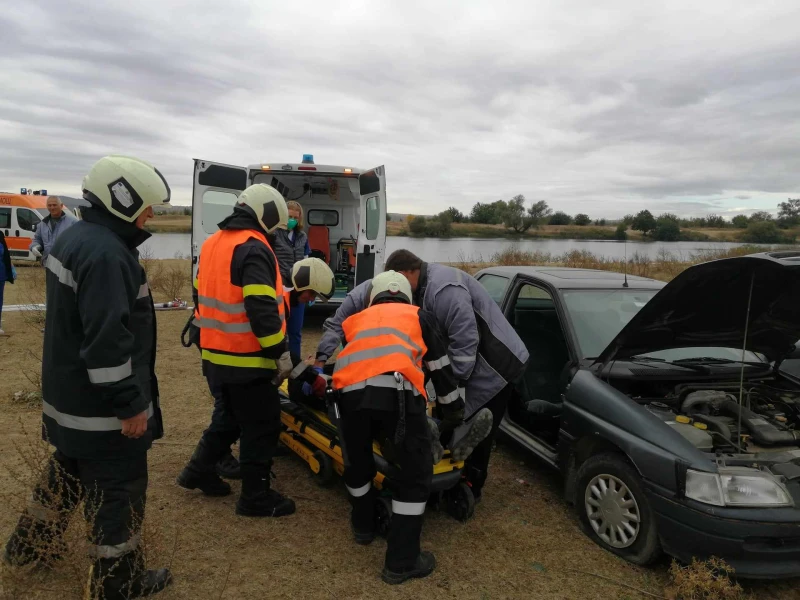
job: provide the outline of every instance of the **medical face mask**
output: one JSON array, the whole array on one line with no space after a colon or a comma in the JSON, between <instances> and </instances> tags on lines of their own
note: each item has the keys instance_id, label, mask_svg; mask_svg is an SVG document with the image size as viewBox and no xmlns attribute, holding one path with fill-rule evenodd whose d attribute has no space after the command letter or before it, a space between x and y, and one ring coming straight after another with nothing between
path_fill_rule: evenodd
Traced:
<instances>
[{"instance_id":1,"label":"medical face mask","mask_svg":"<svg viewBox=\"0 0 800 600\"><path fill-rule=\"evenodd\" d=\"M287 227L290 231L294 229L297 225L298 223L297 219L293 218L289 218L287 223Z\"/></svg>"}]
</instances>

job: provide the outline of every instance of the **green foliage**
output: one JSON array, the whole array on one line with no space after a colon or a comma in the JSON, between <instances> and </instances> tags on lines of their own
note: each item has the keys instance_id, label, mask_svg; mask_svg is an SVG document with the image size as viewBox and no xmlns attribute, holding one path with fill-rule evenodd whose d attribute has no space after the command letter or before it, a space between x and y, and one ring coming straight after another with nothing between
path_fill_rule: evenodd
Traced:
<instances>
[{"instance_id":1,"label":"green foliage","mask_svg":"<svg viewBox=\"0 0 800 600\"><path fill-rule=\"evenodd\" d=\"M779 212L778 217L780 226L785 228L800 225L800 198L796 199L789 198L786 202L782 202L778 204Z\"/></svg>"},{"instance_id":2,"label":"green foliage","mask_svg":"<svg viewBox=\"0 0 800 600\"><path fill-rule=\"evenodd\" d=\"M517 233L523 233L532 227L536 228L552 212L545 201L540 201L533 204L526 210L524 205L525 201L524 195L517 195L507 202L505 210L503 212L503 224Z\"/></svg>"},{"instance_id":3,"label":"green foliage","mask_svg":"<svg viewBox=\"0 0 800 600\"><path fill-rule=\"evenodd\" d=\"M773 217L772 214L766 211L759 211L752 214L749 218L750 223L762 222L766 222L773 221Z\"/></svg>"},{"instance_id":4,"label":"green foliage","mask_svg":"<svg viewBox=\"0 0 800 600\"><path fill-rule=\"evenodd\" d=\"M732 223L736 228L745 229L747 228L749 221L746 215L737 215L732 219Z\"/></svg>"},{"instance_id":5,"label":"green foliage","mask_svg":"<svg viewBox=\"0 0 800 600\"><path fill-rule=\"evenodd\" d=\"M461 223L467 220L465 216L461 211L456 208L451 206L440 214L447 214L449 218L451 223Z\"/></svg>"},{"instance_id":6,"label":"green foliage","mask_svg":"<svg viewBox=\"0 0 800 600\"><path fill-rule=\"evenodd\" d=\"M668 213L664 213L657 218L655 227L652 234L654 239L660 241L678 241L681 233L680 226L680 220L676 215Z\"/></svg>"},{"instance_id":7,"label":"green foliage","mask_svg":"<svg viewBox=\"0 0 800 600\"><path fill-rule=\"evenodd\" d=\"M795 237L785 235L774 221L753 221L748 224L747 230L742 234L742 240L749 243L770 244L775 244L792 243Z\"/></svg>"},{"instance_id":8,"label":"green foliage","mask_svg":"<svg viewBox=\"0 0 800 600\"><path fill-rule=\"evenodd\" d=\"M582 226L586 226L591 224L591 218L587 214L581 213L576 215L574 221L575 225Z\"/></svg>"},{"instance_id":9,"label":"green foliage","mask_svg":"<svg viewBox=\"0 0 800 600\"><path fill-rule=\"evenodd\" d=\"M644 235L648 235L655 230L657 225L656 220L650 212L649 210L642 210L634 217L630 225L631 229L642 232Z\"/></svg>"},{"instance_id":10,"label":"green foliage","mask_svg":"<svg viewBox=\"0 0 800 600\"><path fill-rule=\"evenodd\" d=\"M550 225L570 225L572 222L572 217L566 213L562 211L557 211L549 218L548 223Z\"/></svg>"},{"instance_id":11,"label":"green foliage","mask_svg":"<svg viewBox=\"0 0 800 600\"><path fill-rule=\"evenodd\" d=\"M499 224L503 222L502 213L506 209L506 204L503 200L499 200L492 203L483 203L479 202L474 205L470 214L470 221L474 223L487 224Z\"/></svg>"},{"instance_id":12,"label":"green foliage","mask_svg":"<svg viewBox=\"0 0 800 600\"><path fill-rule=\"evenodd\" d=\"M614 233L614 239L619 240L627 240L628 237L627 232L627 226L623 223L619 223Z\"/></svg>"}]
</instances>

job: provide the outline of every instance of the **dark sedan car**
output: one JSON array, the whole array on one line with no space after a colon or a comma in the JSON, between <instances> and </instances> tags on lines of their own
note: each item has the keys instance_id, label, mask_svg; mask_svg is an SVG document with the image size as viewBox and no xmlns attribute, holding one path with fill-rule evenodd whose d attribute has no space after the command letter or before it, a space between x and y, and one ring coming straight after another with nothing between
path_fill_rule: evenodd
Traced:
<instances>
[{"instance_id":1,"label":"dark sedan car","mask_svg":"<svg viewBox=\"0 0 800 600\"><path fill-rule=\"evenodd\" d=\"M485 269L476 275L523 339L531 355L518 400L510 404L502 432L564 474L566 500L575 504L583 529L597 544L634 563L647 565L663 551L683 561L714 555L726 559L742 577L800 576L800 380L795 369L781 369L783 361L798 360L795 344L800 338L800 253L770 253L710 262L687 269L669 284L610 272L548 267L506 267Z\"/></svg>"}]
</instances>

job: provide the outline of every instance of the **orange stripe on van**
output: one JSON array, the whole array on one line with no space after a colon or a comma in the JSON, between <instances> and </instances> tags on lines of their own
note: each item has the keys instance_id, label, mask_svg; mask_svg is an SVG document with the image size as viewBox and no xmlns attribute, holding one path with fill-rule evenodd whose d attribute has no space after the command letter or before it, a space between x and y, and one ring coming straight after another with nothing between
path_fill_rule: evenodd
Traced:
<instances>
[{"instance_id":1,"label":"orange stripe on van","mask_svg":"<svg viewBox=\"0 0 800 600\"><path fill-rule=\"evenodd\" d=\"M10 194L0 193L0 206L10 206L23 207L33 209L45 209L48 196L38 196L30 195Z\"/></svg>"}]
</instances>

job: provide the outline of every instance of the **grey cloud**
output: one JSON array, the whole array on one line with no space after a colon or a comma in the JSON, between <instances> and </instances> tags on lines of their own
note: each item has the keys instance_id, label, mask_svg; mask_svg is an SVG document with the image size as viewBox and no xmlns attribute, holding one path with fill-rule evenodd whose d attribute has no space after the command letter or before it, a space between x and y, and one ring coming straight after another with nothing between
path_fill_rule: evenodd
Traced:
<instances>
[{"instance_id":1,"label":"grey cloud","mask_svg":"<svg viewBox=\"0 0 800 600\"><path fill-rule=\"evenodd\" d=\"M796 194L800 186L800 105L795 101L800 91L800 44L792 27L800 10L791 0L740 14L723 2L706 4L702 14L624 1L616 11L584 0L547 7L520 2L503 14L480 2L461 2L458 12L424 3L354 5L344 9L309 0L300 5L199 0L179 10L150 0L137 3L41 0L18 5L0 15L0 29L9 32L0 65L0 126L0 189L12 189L41 180L70 192L93 160L105 152L130 152L158 163L181 201L189 201L193 156L241 165L262 160L298 160L302 152L313 152L320 161L365 167L386 163L393 211L427 213L432 202L468 210L473 203L517 194L546 199L556 208L616 216L643 206L688 214L728 210L716 197L740 191L739 200L764 197L764 193Z\"/></svg>"}]
</instances>

